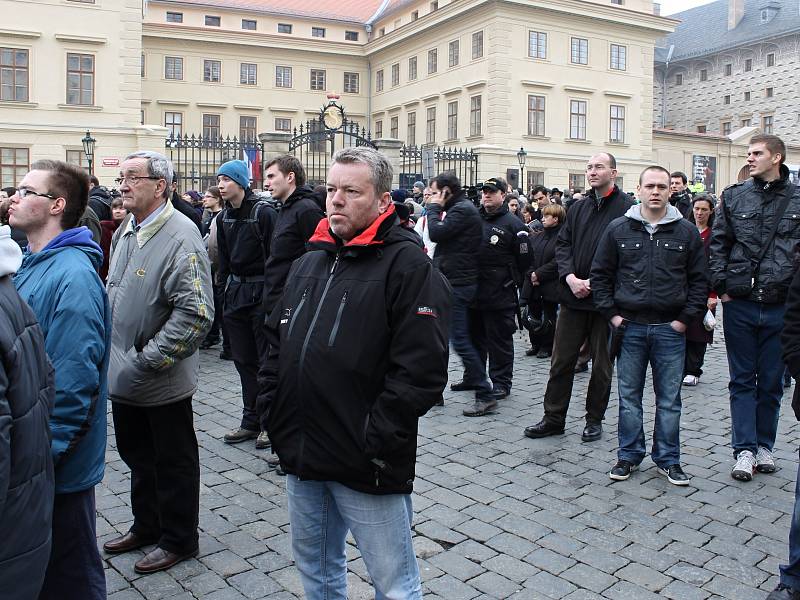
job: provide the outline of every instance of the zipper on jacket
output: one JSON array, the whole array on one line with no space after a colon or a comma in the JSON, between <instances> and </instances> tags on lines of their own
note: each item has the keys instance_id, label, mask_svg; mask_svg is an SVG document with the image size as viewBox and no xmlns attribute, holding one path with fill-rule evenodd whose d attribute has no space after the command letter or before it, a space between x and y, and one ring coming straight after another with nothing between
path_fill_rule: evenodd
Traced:
<instances>
[{"instance_id":1,"label":"zipper on jacket","mask_svg":"<svg viewBox=\"0 0 800 600\"><path fill-rule=\"evenodd\" d=\"M334 324L329 338L328 345L329 347L333 347L340 324L341 319L345 306L347 299L348 291L345 291L343 295L339 306Z\"/></svg>"},{"instance_id":2,"label":"zipper on jacket","mask_svg":"<svg viewBox=\"0 0 800 600\"><path fill-rule=\"evenodd\" d=\"M307 287L304 291L291 319L287 333L287 338L290 338L293 329L297 318L306 300L309 290Z\"/></svg>"}]
</instances>

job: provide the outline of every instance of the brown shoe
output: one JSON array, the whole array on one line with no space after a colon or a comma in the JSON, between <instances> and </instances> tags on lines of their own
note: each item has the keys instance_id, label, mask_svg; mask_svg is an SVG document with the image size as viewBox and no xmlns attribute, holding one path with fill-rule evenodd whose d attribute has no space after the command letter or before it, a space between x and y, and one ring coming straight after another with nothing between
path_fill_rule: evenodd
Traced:
<instances>
[{"instance_id":1,"label":"brown shoe","mask_svg":"<svg viewBox=\"0 0 800 600\"><path fill-rule=\"evenodd\" d=\"M137 549L147 545L156 544L159 539L140 536L131 531L119 537L104 543L103 550L110 554L119 554Z\"/></svg>"},{"instance_id":2,"label":"brown shoe","mask_svg":"<svg viewBox=\"0 0 800 600\"><path fill-rule=\"evenodd\" d=\"M141 574L148 574L168 569L178 563L189 558L196 556L198 553L198 549L186 554L178 554L167 551L157 546L155 549L136 562L134 566L135 572Z\"/></svg>"}]
</instances>

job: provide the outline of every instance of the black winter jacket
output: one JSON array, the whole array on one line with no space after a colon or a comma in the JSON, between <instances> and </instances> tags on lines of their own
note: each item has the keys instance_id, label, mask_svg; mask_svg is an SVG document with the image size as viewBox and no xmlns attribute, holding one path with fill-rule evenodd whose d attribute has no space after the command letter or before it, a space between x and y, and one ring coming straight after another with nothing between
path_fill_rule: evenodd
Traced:
<instances>
[{"instance_id":1,"label":"black winter jacket","mask_svg":"<svg viewBox=\"0 0 800 600\"><path fill-rule=\"evenodd\" d=\"M262 308L266 315L270 313L280 298L285 281L293 261L305 252L306 244L313 234L319 222L324 216L310 187L304 186L298 188L286 199L277 215L272 238L269 256L266 264L264 290Z\"/></svg>"},{"instance_id":2,"label":"black winter jacket","mask_svg":"<svg viewBox=\"0 0 800 600\"><path fill-rule=\"evenodd\" d=\"M171 197L171 201L175 209L186 216L196 225L202 236L203 230L201 218L197 211L175 191Z\"/></svg>"},{"instance_id":3,"label":"black winter jacket","mask_svg":"<svg viewBox=\"0 0 800 600\"><path fill-rule=\"evenodd\" d=\"M482 220L478 211L463 191L459 195L449 199L444 206L429 203L427 207L429 238L437 244L434 256L434 265L445 275L452 286L461 286L477 284L478 278L478 265L475 255L480 246L483 232ZM446 211L446 217L441 217L442 211Z\"/></svg>"},{"instance_id":4,"label":"black winter jacket","mask_svg":"<svg viewBox=\"0 0 800 600\"><path fill-rule=\"evenodd\" d=\"M112 200L110 194L106 188L102 186L96 186L90 190L89 194L88 205L95 213L97 216L99 221L108 220L112 220L111 204Z\"/></svg>"},{"instance_id":5,"label":"black winter jacket","mask_svg":"<svg viewBox=\"0 0 800 600\"><path fill-rule=\"evenodd\" d=\"M476 308L483 310L504 310L516 308L517 303L516 292L522 285L522 279L530 264L529 230L521 220L508 210L508 206L504 203L495 213L489 213L483 207L478 211L482 219L483 233L478 256L479 273L478 280L478 289L475 300Z\"/></svg>"},{"instance_id":6,"label":"black winter jacket","mask_svg":"<svg viewBox=\"0 0 800 600\"><path fill-rule=\"evenodd\" d=\"M688 189L684 189L682 192L671 194L669 201L672 206L679 210L683 217L688 219L692 212L692 206L693 198Z\"/></svg>"},{"instance_id":7,"label":"black winter jacket","mask_svg":"<svg viewBox=\"0 0 800 600\"><path fill-rule=\"evenodd\" d=\"M625 216L614 220L607 228L596 252L591 272L591 285L596 308L608 321L617 314L627 319L645 323L661 323L677 320L687 325L705 311L708 292L705 251L697 227L682 217L672 222L659 225L655 233L650 234L640 220Z\"/></svg>"},{"instance_id":8,"label":"black winter jacket","mask_svg":"<svg viewBox=\"0 0 800 600\"><path fill-rule=\"evenodd\" d=\"M531 256L531 265L525 274L521 295L521 302L527 303L534 299L539 298L554 303L559 303L559 295L558 270L555 255L555 250L557 239L563 224L559 224L553 227L544 228L541 232L530 236ZM533 286L529 277L535 271L539 286Z\"/></svg>"},{"instance_id":9,"label":"black winter jacket","mask_svg":"<svg viewBox=\"0 0 800 600\"><path fill-rule=\"evenodd\" d=\"M589 279L592 263L597 246L608 224L615 219L624 215L633 203L632 198L614 186L611 192L605 197L598 199L593 189L582 199L572 204L568 210L566 220L560 231L556 245L556 256L561 287L560 298L561 303L571 308L582 310L595 310L592 294L582 299L577 299L565 281L568 274L573 274L580 279Z\"/></svg>"},{"instance_id":10,"label":"black winter jacket","mask_svg":"<svg viewBox=\"0 0 800 600\"><path fill-rule=\"evenodd\" d=\"M329 231L327 219L321 221L310 243L310 250L293 263L281 299L268 318L266 332L270 348L266 366L260 372L259 409L270 406L264 422L283 469L301 479L335 481L355 490L373 494L411 493L415 470L418 420L439 400L448 378L448 343L451 291L444 277L437 271L411 232L401 228L392 208L346 245Z\"/></svg>"},{"instance_id":11,"label":"black winter jacket","mask_svg":"<svg viewBox=\"0 0 800 600\"><path fill-rule=\"evenodd\" d=\"M751 272L751 261L755 260L771 230L779 204L788 190L788 169L781 165L781 179L769 183L753 178L726 188L715 212L715 219L712 230L709 264L714 290L720 295L728 293L727 282L729 275L740 276ZM794 246L800 241L800 187L793 186L794 192L780 221L775 237L757 269L755 280L751 293L743 297L753 301L768 303L784 303L794 272L793 261Z\"/></svg>"},{"instance_id":12,"label":"black winter jacket","mask_svg":"<svg viewBox=\"0 0 800 600\"><path fill-rule=\"evenodd\" d=\"M53 408L55 393L53 371L46 354L43 334L32 311L17 293L8 275L0 278L0 541L0 596L9 600L33 600L38 597L50 555L51 543L51 520L55 486L50 446L49 418Z\"/></svg>"},{"instance_id":13,"label":"black winter jacket","mask_svg":"<svg viewBox=\"0 0 800 600\"><path fill-rule=\"evenodd\" d=\"M800 382L800 270L797 270L789 287L784 318L784 325L781 335L783 354L783 360L795 380ZM792 406L796 419L800 422L800 386L796 385L792 400Z\"/></svg>"}]
</instances>

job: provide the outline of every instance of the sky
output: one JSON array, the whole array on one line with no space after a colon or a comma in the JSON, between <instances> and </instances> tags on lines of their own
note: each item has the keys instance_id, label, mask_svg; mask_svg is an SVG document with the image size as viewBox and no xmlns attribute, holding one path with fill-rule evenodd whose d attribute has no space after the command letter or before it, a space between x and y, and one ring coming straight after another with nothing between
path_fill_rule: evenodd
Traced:
<instances>
[{"instance_id":1,"label":"sky","mask_svg":"<svg viewBox=\"0 0 800 600\"><path fill-rule=\"evenodd\" d=\"M710 3L715 0L654 0L660 3L661 7L661 15L668 16L681 11Z\"/></svg>"}]
</instances>

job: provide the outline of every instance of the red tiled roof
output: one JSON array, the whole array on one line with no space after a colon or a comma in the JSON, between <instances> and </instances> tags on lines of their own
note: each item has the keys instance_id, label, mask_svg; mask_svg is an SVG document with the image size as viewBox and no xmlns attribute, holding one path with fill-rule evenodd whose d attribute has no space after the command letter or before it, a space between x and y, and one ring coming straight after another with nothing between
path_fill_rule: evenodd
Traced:
<instances>
[{"instance_id":1,"label":"red tiled roof","mask_svg":"<svg viewBox=\"0 0 800 600\"><path fill-rule=\"evenodd\" d=\"M179 4L189 4L229 9L282 14L288 17L295 16L305 18L318 18L360 23L366 23L375 13L382 4L382 0L180 0ZM393 5L404 0L392 0Z\"/></svg>"}]
</instances>

